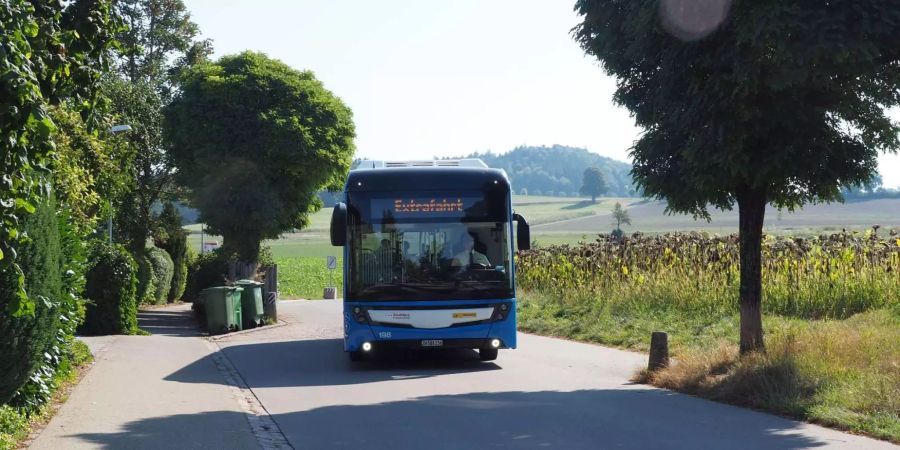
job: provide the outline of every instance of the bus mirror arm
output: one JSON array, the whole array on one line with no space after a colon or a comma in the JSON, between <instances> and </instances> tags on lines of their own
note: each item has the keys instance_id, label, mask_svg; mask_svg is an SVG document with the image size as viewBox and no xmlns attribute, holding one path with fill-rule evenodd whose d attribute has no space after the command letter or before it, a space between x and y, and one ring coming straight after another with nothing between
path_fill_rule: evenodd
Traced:
<instances>
[{"instance_id":1,"label":"bus mirror arm","mask_svg":"<svg viewBox=\"0 0 900 450\"><path fill-rule=\"evenodd\" d=\"M520 214L514 214L513 218L517 223L516 233L517 235L517 246L519 250L528 250L531 248L530 231L530 227L526 220Z\"/></svg>"},{"instance_id":2,"label":"bus mirror arm","mask_svg":"<svg viewBox=\"0 0 900 450\"><path fill-rule=\"evenodd\" d=\"M346 204L342 202L338 202L334 207L330 227L330 235L332 246L344 246L346 242L347 230L347 209Z\"/></svg>"}]
</instances>

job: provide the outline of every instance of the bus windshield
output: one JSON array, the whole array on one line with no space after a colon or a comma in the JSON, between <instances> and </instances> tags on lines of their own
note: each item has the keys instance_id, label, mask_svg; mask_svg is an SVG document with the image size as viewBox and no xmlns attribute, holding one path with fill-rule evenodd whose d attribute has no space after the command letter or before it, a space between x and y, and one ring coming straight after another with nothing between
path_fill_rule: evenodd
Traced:
<instances>
[{"instance_id":1,"label":"bus windshield","mask_svg":"<svg viewBox=\"0 0 900 450\"><path fill-rule=\"evenodd\" d=\"M390 193L363 192L348 195L349 237L349 267L348 300L439 300L513 298L512 279L510 275L511 247L507 196L499 192L474 192L434 193L430 192Z\"/></svg>"}]
</instances>

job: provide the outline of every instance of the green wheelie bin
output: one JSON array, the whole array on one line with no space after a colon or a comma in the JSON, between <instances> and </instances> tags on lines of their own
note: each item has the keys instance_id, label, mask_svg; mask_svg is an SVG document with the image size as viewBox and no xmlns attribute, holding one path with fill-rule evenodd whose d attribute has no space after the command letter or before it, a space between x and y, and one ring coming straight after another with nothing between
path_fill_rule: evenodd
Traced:
<instances>
[{"instance_id":1,"label":"green wheelie bin","mask_svg":"<svg viewBox=\"0 0 900 450\"><path fill-rule=\"evenodd\" d=\"M235 285L243 288L241 299L242 317L244 329L252 328L262 325L264 317L262 283L252 280L245 279L243 280L238 280Z\"/></svg>"},{"instance_id":2,"label":"green wheelie bin","mask_svg":"<svg viewBox=\"0 0 900 450\"><path fill-rule=\"evenodd\" d=\"M242 319L241 296L243 291L242 287L220 286L205 289L202 294L203 295L207 321L207 328L210 335L219 334L242 329Z\"/></svg>"}]
</instances>

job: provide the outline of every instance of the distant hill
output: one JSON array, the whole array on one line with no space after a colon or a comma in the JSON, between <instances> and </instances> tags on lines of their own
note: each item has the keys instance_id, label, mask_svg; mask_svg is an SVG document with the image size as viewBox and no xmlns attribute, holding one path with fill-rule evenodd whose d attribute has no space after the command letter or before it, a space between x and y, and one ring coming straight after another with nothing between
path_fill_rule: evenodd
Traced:
<instances>
[{"instance_id":1,"label":"distant hill","mask_svg":"<svg viewBox=\"0 0 900 450\"><path fill-rule=\"evenodd\" d=\"M492 167L505 169L511 180L515 194L521 194L524 187L529 195L574 196L580 189L584 170L588 167L599 167L606 177L610 190L605 196L627 197L636 195L630 173L632 165L590 152L586 149L555 145L551 147L542 146L538 147L522 146L504 154L484 153L474 153L464 157L471 158L479 158Z\"/></svg>"}]
</instances>

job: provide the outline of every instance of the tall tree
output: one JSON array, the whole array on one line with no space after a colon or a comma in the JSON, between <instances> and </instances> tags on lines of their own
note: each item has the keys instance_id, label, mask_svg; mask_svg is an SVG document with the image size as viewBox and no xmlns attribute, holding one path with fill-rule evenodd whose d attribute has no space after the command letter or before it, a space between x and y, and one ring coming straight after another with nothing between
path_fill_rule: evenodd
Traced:
<instances>
[{"instance_id":1,"label":"tall tree","mask_svg":"<svg viewBox=\"0 0 900 450\"><path fill-rule=\"evenodd\" d=\"M262 239L277 237L286 230L307 226L309 214L318 210L322 203L316 193L325 188L336 188L342 185L352 160L355 132L350 109L308 71L299 71L259 53L246 52L238 55L224 57L213 64L201 65L188 74L180 94L166 110L167 128L179 182L191 190L190 197L211 232L223 236L225 247L235 252L242 260L256 262Z\"/></svg>"},{"instance_id":2,"label":"tall tree","mask_svg":"<svg viewBox=\"0 0 900 450\"><path fill-rule=\"evenodd\" d=\"M153 220L152 207L161 197L167 185L171 183L173 169L163 141L162 132L162 99L149 83L140 80L134 83L118 78L111 78L104 83L104 94L108 97L111 111L121 123L131 125L131 130L121 136L122 145L128 146L133 155L132 164L121 169L130 176L130 190L116 208L116 217L117 229L133 250L143 249L146 241L151 235Z\"/></svg>"},{"instance_id":3,"label":"tall tree","mask_svg":"<svg viewBox=\"0 0 900 450\"><path fill-rule=\"evenodd\" d=\"M151 212L152 206L160 201L171 185L174 170L168 157L162 135L162 109L171 99L179 78L187 67L205 61L212 50L210 41L196 40L199 30L191 18L182 0L118 0L116 4L116 12L127 27L117 35L122 47L118 56L118 76L105 81L104 92L109 99L110 112L118 117L121 122L132 127L125 137L126 144L133 148L135 156L133 165L127 168L133 179L132 190L117 207L117 229L133 250L142 249L153 231L154 218Z\"/></svg>"},{"instance_id":4,"label":"tall tree","mask_svg":"<svg viewBox=\"0 0 900 450\"><path fill-rule=\"evenodd\" d=\"M840 199L840 187L867 183L875 173L877 152L898 150L898 129L885 114L885 108L900 104L900 11L894 0L867 0L836 2L777 2L773 1L691 2L684 0L578 0L575 7L583 20L572 32L584 50L599 59L607 73L619 79L614 101L628 108L644 131L632 150L635 180L649 196L667 200L669 211L686 212L708 218L708 205L727 210L738 205L740 238L740 352L764 350L761 316L761 241L766 203L790 209L805 203Z\"/></svg>"},{"instance_id":5,"label":"tall tree","mask_svg":"<svg viewBox=\"0 0 900 450\"><path fill-rule=\"evenodd\" d=\"M596 197L601 195L608 191L608 185L605 177L602 171L596 167L590 167L584 170L582 185L580 191L582 195L590 195L592 203L596 203Z\"/></svg>"},{"instance_id":6,"label":"tall tree","mask_svg":"<svg viewBox=\"0 0 900 450\"><path fill-rule=\"evenodd\" d=\"M175 81L172 76L178 66L191 62L190 58L203 59L210 54L211 47L209 41L195 41L200 29L192 20L182 0L117 0L116 11L128 28L117 34L122 48L119 58L119 70L132 84L141 81L150 83L160 94L165 102L171 95Z\"/></svg>"}]
</instances>

